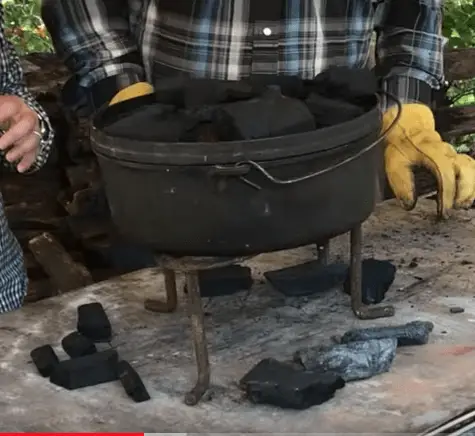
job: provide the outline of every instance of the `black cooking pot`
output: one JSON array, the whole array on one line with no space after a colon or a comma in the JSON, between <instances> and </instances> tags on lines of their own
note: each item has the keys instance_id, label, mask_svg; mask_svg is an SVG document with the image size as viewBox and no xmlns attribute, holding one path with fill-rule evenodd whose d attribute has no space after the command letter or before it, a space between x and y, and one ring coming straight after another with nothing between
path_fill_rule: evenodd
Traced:
<instances>
[{"instance_id":1,"label":"black cooking pot","mask_svg":"<svg viewBox=\"0 0 475 436\"><path fill-rule=\"evenodd\" d=\"M93 121L92 132L92 147L98 158L113 219L120 233L130 240L146 245L164 254L197 256L241 256L297 247L311 243L319 243L346 232L369 217L375 205L377 170L381 157L381 145L371 146L378 139L381 128L381 117L376 95L372 109L359 118L339 125L301 134L239 142L205 143L158 143L110 136L104 132L104 128L137 108L156 103L152 95L117 104L99 112Z\"/></svg>"}]
</instances>

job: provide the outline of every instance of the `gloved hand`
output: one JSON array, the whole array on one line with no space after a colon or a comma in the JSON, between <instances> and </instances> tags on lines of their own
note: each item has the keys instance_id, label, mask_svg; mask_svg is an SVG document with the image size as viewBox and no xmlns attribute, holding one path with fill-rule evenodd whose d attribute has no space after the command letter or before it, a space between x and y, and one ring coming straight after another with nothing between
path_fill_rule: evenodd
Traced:
<instances>
[{"instance_id":1,"label":"gloved hand","mask_svg":"<svg viewBox=\"0 0 475 436\"><path fill-rule=\"evenodd\" d=\"M475 161L467 155L457 154L451 145L443 141L435 129L435 122L432 112L427 106L420 104L403 104L401 116L395 127L389 132L384 156L386 174L392 191L404 209L409 210L413 209L417 203L413 172L414 167L419 166L427 168L436 178L438 185L438 215L443 218L447 218L450 209L467 208L471 207L475 199ZM396 116L398 108L393 106L383 115L383 131L389 126Z\"/></svg>"},{"instance_id":2,"label":"gloved hand","mask_svg":"<svg viewBox=\"0 0 475 436\"><path fill-rule=\"evenodd\" d=\"M154 92L153 86L146 82L138 82L123 89L116 94L109 103L109 106L131 99L139 97L150 94Z\"/></svg>"}]
</instances>

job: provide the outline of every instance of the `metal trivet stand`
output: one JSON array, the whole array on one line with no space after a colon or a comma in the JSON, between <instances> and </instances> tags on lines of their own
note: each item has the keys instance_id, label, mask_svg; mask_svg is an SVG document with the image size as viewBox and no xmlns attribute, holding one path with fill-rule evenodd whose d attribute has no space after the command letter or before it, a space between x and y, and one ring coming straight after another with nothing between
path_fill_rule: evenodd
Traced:
<instances>
[{"instance_id":1,"label":"metal trivet stand","mask_svg":"<svg viewBox=\"0 0 475 436\"><path fill-rule=\"evenodd\" d=\"M150 311L161 313L170 313L176 310L178 302L176 280L176 272L183 273L186 279L187 291L186 296L188 312L191 321L192 337L197 366L197 381L194 387L185 396L184 403L190 406L196 405L208 390L210 383L210 368L207 343L204 322L204 317L199 286L198 275L199 270L212 269L242 262L254 256L228 258L224 257L191 257L175 258L167 256L159 256L157 260L163 269L166 292L166 301L150 300L145 300L145 308ZM394 316L394 306L384 305L365 306L362 301L362 225L360 224L350 231L350 276L351 304L354 314L361 319L373 319ZM327 264L329 255L329 242L318 245L318 259L323 263Z\"/></svg>"}]
</instances>

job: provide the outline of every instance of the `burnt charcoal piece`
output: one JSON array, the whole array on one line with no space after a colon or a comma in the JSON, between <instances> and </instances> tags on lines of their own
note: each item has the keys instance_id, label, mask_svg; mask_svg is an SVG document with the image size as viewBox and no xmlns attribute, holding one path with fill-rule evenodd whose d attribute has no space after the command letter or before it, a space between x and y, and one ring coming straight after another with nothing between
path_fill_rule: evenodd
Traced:
<instances>
[{"instance_id":1,"label":"burnt charcoal piece","mask_svg":"<svg viewBox=\"0 0 475 436\"><path fill-rule=\"evenodd\" d=\"M305 369L320 372L325 372L330 371L342 377L346 382L365 379L389 371L396 354L397 344L397 340L393 338L388 338L384 339L374 339L365 341L351 342L346 344L318 347L297 352L294 356L294 361L302 365Z\"/></svg>"},{"instance_id":2,"label":"burnt charcoal piece","mask_svg":"<svg viewBox=\"0 0 475 436\"><path fill-rule=\"evenodd\" d=\"M457 307L451 307L450 309L450 313L455 314L462 313L466 310L462 307L455 306Z\"/></svg>"},{"instance_id":3,"label":"burnt charcoal piece","mask_svg":"<svg viewBox=\"0 0 475 436\"><path fill-rule=\"evenodd\" d=\"M110 342L112 335L112 328L109 320L102 305L97 302L77 306L78 313L77 330L85 336L95 342Z\"/></svg>"},{"instance_id":4,"label":"burnt charcoal piece","mask_svg":"<svg viewBox=\"0 0 475 436\"><path fill-rule=\"evenodd\" d=\"M277 90L269 90L263 97L224 105L216 109L214 122L216 125L218 134L221 141L245 140L283 136L315 130L315 123L312 115L303 101L282 96Z\"/></svg>"},{"instance_id":5,"label":"burnt charcoal piece","mask_svg":"<svg viewBox=\"0 0 475 436\"><path fill-rule=\"evenodd\" d=\"M176 112L172 112L168 109L164 111L160 105L150 105L142 109L138 115L134 112L129 116L120 119L106 128L104 128L104 132L111 136L117 137L130 138L135 140L168 142L180 142L186 136L188 131L193 130L200 121L188 113Z\"/></svg>"},{"instance_id":6,"label":"burnt charcoal piece","mask_svg":"<svg viewBox=\"0 0 475 436\"><path fill-rule=\"evenodd\" d=\"M245 81L226 81L214 79L207 79L191 78L184 76L179 76L172 78L165 78L160 80L155 87L156 98L160 103L172 105L178 108L194 109L198 109L204 106L220 104L220 103L237 101L251 98L257 95L251 85Z\"/></svg>"},{"instance_id":7,"label":"burnt charcoal piece","mask_svg":"<svg viewBox=\"0 0 475 436\"><path fill-rule=\"evenodd\" d=\"M92 386L113 381L118 380L118 354L116 350L108 350L85 356L60 362L54 369L50 377L50 381L54 384L69 390L73 390L85 387Z\"/></svg>"},{"instance_id":8,"label":"burnt charcoal piece","mask_svg":"<svg viewBox=\"0 0 475 436\"><path fill-rule=\"evenodd\" d=\"M268 404L284 408L297 409L301 410L324 403L332 398L337 390L343 388L345 384L344 380L336 374L330 373L318 373L298 369L290 364L280 362L272 358L262 360L241 379L240 386L246 393L250 401L257 404Z\"/></svg>"},{"instance_id":9,"label":"burnt charcoal piece","mask_svg":"<svg viewBox=\"0 0 475 436\"><path fill-rule=\"evenodd\" d=\"M118 364L118 375L124 389L129 397L133 399L136 403L146 401L150 399L150 396L142 381L140 377L133 367L129 363L125 361L120 361Z\"/></svg>"},{"instance_id":10,"label":"burnt charcoal piece","mask_svg":"<svg viewBox=\"0 0 475 436\"><path fill-rule=\"evenodd\" d=\"M49 377L52 372L57 364L59 364L59 360L56 354L53 349L50 345L44 345L34 349L30 352L30 356L40 375L44 377Z\"/></svg>"},{"instance_id":11,"label":"burnt charcoal piece","mask_svg":"<svg viewBox=\"0 0 475 436\"><path fill-rule=\"evenodd\" d=\"M367 305L380 303L384 298L386 293L394 281L396 272L396 267L391 262L372 259L365 259L362 263L362 302ZM344 292L350 295L350 277L348 273L344 283Z\"/></svg>"},{"instance_id":12,"label":"burnt charcoal piece","mask_svg":"<svg viewBox=\"0 0 475 436\"><path fill-rule=\"evenodd\" d=\"M250 82L255 89L258 90L259 94L263 93L268 86L278 86L282 94L287 97L299 99L304 99L307 95L307 91L305 87L305 83L299 76L275 75L256 75L258 74L250 76Z\"/></svg>"},{"instance_id":13,"label":"burnt charcoal piece","mask_svg":"<svg viewBox=\"0 0 475 436\"><path fill-rule=\"evenodd\" d=\"M242 81L224 81L213 79L195 79L185 83L184 98L184 107L187 109L200 108L204 106L208 106L228 102L232 102L242 100L249 99L257 95L249 83Z\"/></svg>"},{"instance_id":14,"label":"burnt charcoal piece","mask_svg":"<svg viewBox=\"0 0 475 436\"><path fill-rule=\"evenodd\" d=\"M435 326L432 322L422 321L414 321L403 325L382 327L373 327L361 329L353 329L348 331L341 337L340 342L345 343L375 339L392 338L396 339L399 346L423 345L428 343L429 336Z\"/></svg>"},{"instance_id":15,"label":"burnt charcoal piece","mask_svg":"<svg viewBox=\"0 0 475 436\"><path fill-rule=\"evenodd\" d=\"M330 289L340 286L344 281L346 277L348 269L347 265L338 263L326 265L322 265L318 260L305 263L278 270L266 272L264 276L272 285L276 290L289 297L295 297L306 296L318 293L322 293Z\"/></svg>"},{"instance_id":16,"label":"burnt charcoal piece","mask_svg":"<svg viewBox=\"0 0 475 436\"><path fill-rule=\"evenodd\" d=\"M66 353L72 358L80 357L96 353L97 351L95 344L89 339L80 333L78 332L72 332L63 338L61 342L63 348Z\"/></svg>"},{"instance_id":17,"label":"burnt charcoal piece","mask_svg":"<svg viewBox=\"0 0 475 436\"><path fill-rule=\"evenodd\" d=\"M104 127L103 131L110 136L132 138L138 140L153 140L157 130L160 137L165 134L155 125L161 126L164 119L174 110L173 106L156 103L152 105L148 105L135 110L117 120L109 125ZM166 134L172 137L177 134L173 131Z\"/></svg>"},{"instance_id":18,"label":"burnt charcoal piece","mask_svg":"<svg viewBox=\"0 0 475 436\"><path fill-rule=\"evenodd\" d=\"M231 295L241 291L248 290L252 287L253 282L251 270L249 267L245 267L238 265L229 265L229 266L199 271L198 275L199 277L200 292L201 296L207 298ZM184 287L185 293L187 292L186 286Z\"/></svg>"},{"instance_id":19,"label":"burnt charcoal piece","mask_svg":"<svg viewBox=\"0 0 475 436\"><path fill-rule=\"evenodd\" d=\"M358 117L364 114L365 110L361 107L341 100L324 97L312 92L306 99L305 102L313 115L317 126L321 128L340 124Z\"/></svg>"},{"instance_id":20,"label":"burnt charcoal piece","mask_svg":"<svg viewBox=\"0 0 475 436\"><path fill-rule=\"evenodd\" d=\"M376 76L373 71L366 69L351 68L343 66L332 66L315 77L311 86L312 90L325 97L343 100L352 103L365 106L367 102L374 102L374 96L378 90L378 81Z\"/></svg>"},{"instance_id":21,"label":"burnt charcoal piece","mask_svg":"<svg viewBox=\"0 0 475 436\"><path fill-rule=\"evenodd\" d=\"M150 250L145 247L117 239L109 239L104 243L100 243L96 244L92 243L86 245L84 249L86 261L93 265L106 268L110 268L122 274L137 270L156 266L155 254Z\"/></svg>"}]
</instances>

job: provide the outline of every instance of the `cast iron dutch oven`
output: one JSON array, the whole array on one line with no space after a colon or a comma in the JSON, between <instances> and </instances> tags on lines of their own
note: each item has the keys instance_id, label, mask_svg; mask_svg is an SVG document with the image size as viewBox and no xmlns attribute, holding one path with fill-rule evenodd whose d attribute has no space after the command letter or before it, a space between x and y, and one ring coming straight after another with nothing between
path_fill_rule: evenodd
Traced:
<instances>
[{"instance_id":1,"label":"cast iron dutch oven","mask_svg":"<svg viewBox=\"0 0 475 436\"><path fill-rule=\"evenodd\" d=\"M99 112L94 118L91 132L92 146L98 158L113 219L120 233L128 239L148 246L160 253L183 256L242 256L293 248L313 243L320 243L349 230L369 217L375 206L377 172L382 152L380 137L381 116L376 95L372 109L359 118L336 126L299 134L240 142L202 143L160 143L110 136L102 129L138 108L155 103L155 96L147 96L117 104Z\"/></svg>"}]
</instances>

